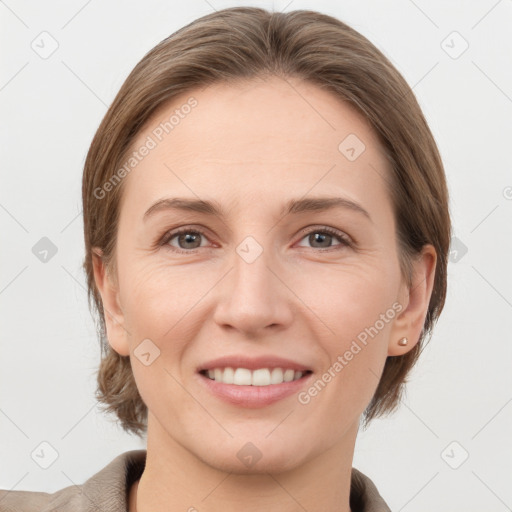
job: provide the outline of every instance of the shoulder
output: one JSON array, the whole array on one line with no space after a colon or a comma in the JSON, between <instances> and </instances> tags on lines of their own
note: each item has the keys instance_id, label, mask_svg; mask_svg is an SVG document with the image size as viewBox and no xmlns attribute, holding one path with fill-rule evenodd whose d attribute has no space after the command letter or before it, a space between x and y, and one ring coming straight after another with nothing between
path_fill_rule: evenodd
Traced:
<instances>
[{"instance_id":1,"label":"shoulder","mask_svg":"<svg viewBox=\"0 0 512 512\"><path fill-rule=\"evenodd\" d=\"M63 510L81 510L76 508L77 500L81 493L81 486L69 486L53 493L17 490L0 490L0 512L37 512L59 510L58 506L66 506Z\"/></svg>"},{"instance_id":2,"label":"shoulder","mask_svg":"<svg viewBox=\"0 0 512 512\"><path fill-rule=\"evenodd\" d=\"M391 510L380 494L376 486L370 478L355 468L352 468L350 499L350 505L353 512L391 512Z\"/></svg>"},{"instance_id":3,"label":"shoulder","mask_svg":"<svg viewBox=\"0 0 512 512\"><path fill-rule=\"evenodd\" d=\"M101 510L107 512L126 512L126 493L132 482L139 478L143 471L145 464L146 450L132 450L120 454L107 465L81 485L72 485L51 493L21 490L12 490L0 489L0 512L89 512Z\"/></svg>"}]
</instances>

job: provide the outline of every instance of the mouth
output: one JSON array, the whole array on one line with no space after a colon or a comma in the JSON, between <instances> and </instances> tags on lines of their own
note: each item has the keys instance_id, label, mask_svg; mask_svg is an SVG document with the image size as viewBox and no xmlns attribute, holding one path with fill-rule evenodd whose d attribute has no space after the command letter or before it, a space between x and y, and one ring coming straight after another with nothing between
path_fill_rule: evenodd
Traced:
<instances>
[{"instance_id":1,"label":"mouth","mask_svg":"<svg viewBox=\"0 0 512 512\"><path fill-rule=\"evenodd\" d=\"M249 358L242 356L228 356L211 361L198 368L196 375L203 390L214 398L231 406L247 408L263 408L293 395L297 395L312 379L313 371L305 366L287 359L271 356L263 356L256 358Z\"/></svg>"},{"instance_id":2,"label":"mouth","mask_svg":"<svg viewBox=\"0 0 512 512\"><path fill-rule=\"evenodd\" d=\"M217 367L210 369L204 369L199 371L200 374L210 380L223 384L239 386L254 386L259 387L279 385L300 380L311 374L312 370L301 370L290 368L277 367L271 368L264 367L251 370L251 369L240 367Z\"/></svg>"}]
</instances>

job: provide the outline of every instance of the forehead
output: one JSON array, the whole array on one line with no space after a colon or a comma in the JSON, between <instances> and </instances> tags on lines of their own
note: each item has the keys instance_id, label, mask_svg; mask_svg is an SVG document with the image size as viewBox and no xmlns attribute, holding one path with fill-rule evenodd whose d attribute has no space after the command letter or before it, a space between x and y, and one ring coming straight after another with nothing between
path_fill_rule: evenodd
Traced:
<instances>
[{"instance_id":1,"label":"forehead","mask_svg":"<svg viewBox=\"0 0 512 512\"><path fill-rule=\"evenodd\" d=\"M239 194L285 194L284 185L297 194L305 194L314 187L323 187L323 192L334 185L344 187L368 188L368 183L384 173L385 161L380 143L368 122L349 104L336 97L333 93L305 81L273 77L233 83L218 83L192 90L177 97L150 118L132 144L131 152L146 145L151 147L126 178L124 196L136 196L143 203L163 195L162 187L187 195L226 192L225 201L238 202Z\"/></svg>"}]
</instances>

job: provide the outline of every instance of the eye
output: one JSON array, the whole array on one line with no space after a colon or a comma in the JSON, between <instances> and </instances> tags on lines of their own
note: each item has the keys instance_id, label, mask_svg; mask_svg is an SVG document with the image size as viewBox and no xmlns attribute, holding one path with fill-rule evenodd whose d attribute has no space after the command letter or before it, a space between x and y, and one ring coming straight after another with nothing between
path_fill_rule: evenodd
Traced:
<instances>
[{"instance_id":1,"label":"eye","mask_svg":"<svg viewBox=\"0 0 512 512\"><path fill-rule=\"evenodd\" d=\"M159 243L160 246L166 246L166 248L179 253L195 253L199 248L204 247L203 240L208 240L203 231L197 229L187 228L181 228L181 229L169 232L164 235ZM313 248L327 250L334 247L342 248L345 247L352 247L353 243L349 236L326 225L321 227L307 228L302 231L302 241L307 237ZM333 239L337 239L339 243L332 246Z\"/></svg>"},{"instance_id":2,"label":"eye","mask_svg":"<svg viewBox=\"0 0 512 512\"><path fill-rule=\"evenodd\" d=\"M160 243L160 245L169 245L171 249L178 252L187 253L195 252L197 248L201 247L201 237L206 238L203 232L196 229L184 228L179 230L165 234ZM174 238L179 246L170 243Z\"/></svg>"},{"instance_id":3,"label":"eye","mask_svg":"<svg viewBox=\"0 0 512 512\"><path fill-rule=\"evenodd\" d=\"M345 234L335 229L324 226L311 229L303 230L303 236L302 240L307 237L308 241L312 244L313 248L328 249L333 247L330 243L335 237L340 243L335 245L343 247L352 247L352 240Z\"/></svg>"}]
</instances>

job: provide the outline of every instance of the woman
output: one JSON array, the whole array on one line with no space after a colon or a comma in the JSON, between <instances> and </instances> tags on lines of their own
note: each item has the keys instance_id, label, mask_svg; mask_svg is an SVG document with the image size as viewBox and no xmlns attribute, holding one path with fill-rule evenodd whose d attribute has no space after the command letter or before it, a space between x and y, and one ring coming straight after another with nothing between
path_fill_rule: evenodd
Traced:
<instances>
[{"instance_id":1,"label":"woman","mask_svg":"<svg viewBox=\"0 0 512 512\"><path fill-rule=\"evenodd\" d=\"M117 95L92 141L83 173L83 207L86 254L84 263L91 302L98 312L102 354L98 377L98 399L117 415L125 431L147 436L147 450L126 451L81 486L71 486L52 494L5 490L0 496L0 510L98 510L139 512L243 510L349 512L390 510L370 478L351 466L358 427L397 408L406 379L444 306L450 228L448 196L443 167L436 145L412 90L384 55L361 35L337 19L312 11L270 13L260 8L227 8L196 20L160 43L137 64Z\"/></svg>"}]
</instances>

